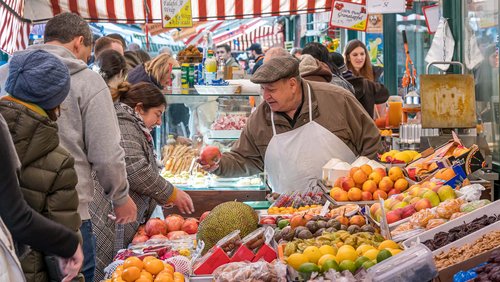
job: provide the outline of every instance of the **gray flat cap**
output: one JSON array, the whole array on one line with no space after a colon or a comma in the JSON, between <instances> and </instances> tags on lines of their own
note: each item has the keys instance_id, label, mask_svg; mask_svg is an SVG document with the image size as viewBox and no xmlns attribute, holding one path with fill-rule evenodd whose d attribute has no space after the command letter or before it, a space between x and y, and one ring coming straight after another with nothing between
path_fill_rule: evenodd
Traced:
<instances>
[{"instance_id":1,"label":"gray flat cap","mask_svg":"<svg viewBox=\"0 0 500 282\"><path fill-rule=\"evenodd\" d=\"M299 61L291 55L281 56L272 59L265 63L252 75L251 82L258 84L272 83L284 78L287 78L299 76Z\"/></svg>"}]
</instances>

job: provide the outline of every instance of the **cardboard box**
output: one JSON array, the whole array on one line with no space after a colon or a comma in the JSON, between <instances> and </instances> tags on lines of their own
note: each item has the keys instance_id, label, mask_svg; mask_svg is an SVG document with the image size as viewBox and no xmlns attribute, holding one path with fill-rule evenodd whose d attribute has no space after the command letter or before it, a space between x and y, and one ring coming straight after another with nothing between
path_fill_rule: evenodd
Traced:
<instances>
[{"instance_id":1,"label":"cardboard box","mask_svg":"<svg viewBox=\"0 0 500 282\"><path fill-rule=\"evenodd\" d=\"M251 261L254 259L254 253L245 246L247 245L242 244L237 250L233 256L231 257L230 262L234 262Z\"/></svg>"},{"instance_id":2,"label":"cardboard box","mask_svg":"<svg viewBox=\"0 0 500 282\"><path fill-rule=\"evenodd\" d=\"M230 262L230 260L226 253L219 247L215 246L206 254L200 259L200 261L193 266L194 270L193 273L197 275L203 275L212 274L215 269L220 266L226 264Z\"/></svg>"},{"instance_id":3,"label":"cardboard box","mask_svg":"<svg viewBox=\"0 0 500 282\"><path fill-rule=\"evenodd\" d=\"M267 244L264 244L258 251L255 256L252 262L256 262L262 259L269 263L273 261L277 258L277 253L273 247Z\"/></svg>"},{"instance_id":4,"label":"cardboard box","mask_svg":"<svg viewBox=\"0 0 500 282\"><path fill-rule=\"evenodd\" d=\"M500 246L496 248L478 255L462 262L448 267L439 271L438 273L438 277L434 279L434 282L438 282L453 281L453 277L457 272L467 270L477 266L482 263L487 261L493 252L497 250L500 250Z\"/></svg>"}]
</instances>

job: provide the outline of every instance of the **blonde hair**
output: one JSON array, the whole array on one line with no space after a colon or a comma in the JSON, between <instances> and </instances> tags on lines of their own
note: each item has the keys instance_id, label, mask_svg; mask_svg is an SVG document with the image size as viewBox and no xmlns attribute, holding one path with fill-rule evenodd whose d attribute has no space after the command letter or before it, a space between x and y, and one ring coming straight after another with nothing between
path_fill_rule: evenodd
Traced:
<instances>
[{"instance_id":1,"label":"blonde hair","mask_svg":"<svg viewBox=\"0 0 500 282\"><path fill-rule=\"evenodd\" d=\"M157 82L161 82L166 80L170 75L171 67L175 67L179 66L178 62L168 53L164 53L159 55L153 59L145 63L144 66L146 73L154 78Z\"/></svg>"}]
</instances>

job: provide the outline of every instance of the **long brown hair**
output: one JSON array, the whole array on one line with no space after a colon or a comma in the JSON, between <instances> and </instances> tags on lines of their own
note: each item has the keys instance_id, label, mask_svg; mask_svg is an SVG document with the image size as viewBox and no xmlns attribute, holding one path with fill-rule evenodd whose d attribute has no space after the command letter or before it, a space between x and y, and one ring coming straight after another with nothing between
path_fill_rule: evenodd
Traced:
<instances>
[{"instance_id":1,"label":"long brown hair","mask_svg":"<svg viewBox=\"0 0 500 282\"><path fill-rule=\"evenodd\" d=\"M369 56L368 51L364 43L359 40L353 40L348 43L348 44L345 49L344 54L345 59L347 68L352 71L353 74L357 76L361 76L366 78L372 81L374 81L374 76L371 61ZM350 60L350 53L355 49L357 48L360 47L364 49L365 55L365 61L363 67L361 68L359 72L355 70Z\"/></svg>"},{"instance_id":2,"label":"long brown hair","mask_svg":"<svg viewBox=\"0 0 500 282\"><path fill-rule=\"evenodd\" d=\"M130 86L127 90L124 86L123 91L118 92L119 96L118 97L119 101L131 107L131 108L135 108L137 104L141 103L145 112L151 108L156 107L163 105L166 107L167 105L164 95L161 92L157 87L150 83L142 82Z\"/></svg>"},{"instance_id":3,"label":"long brown hair","mask_svg":"<svg viewBox=\"0 0 500 282\"><path fill-rule=\"evenodd\" d=\"M164 81L171 76L170 72L171 68L170 66L175 67L179 66L178 62L168 53L164 53L159 55L152 60L145 63L144 66L146 72L151 76L159 83Z\"/></svg>"}]
</instances>

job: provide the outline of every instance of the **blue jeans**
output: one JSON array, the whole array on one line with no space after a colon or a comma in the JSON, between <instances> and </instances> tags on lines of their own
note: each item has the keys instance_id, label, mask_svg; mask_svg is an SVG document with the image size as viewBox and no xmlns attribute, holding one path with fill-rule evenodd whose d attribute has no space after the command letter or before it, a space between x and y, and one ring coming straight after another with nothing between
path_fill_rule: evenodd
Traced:
<instances>
[{"instance_id":1,"label":"blue jeans","mask_svg":"<svg viewBox=\"0 0 500 282\"><path fill-rule=\"evenodd\" d=\"M95 262L95 258L96 238L92 230L92 224L90 220L83 220L80 229L81 234L83 238L83 252L84 258L82 270L86 282L93 282L94 278L94 273L96 264Z\"/></svg>"}]
</instances>

